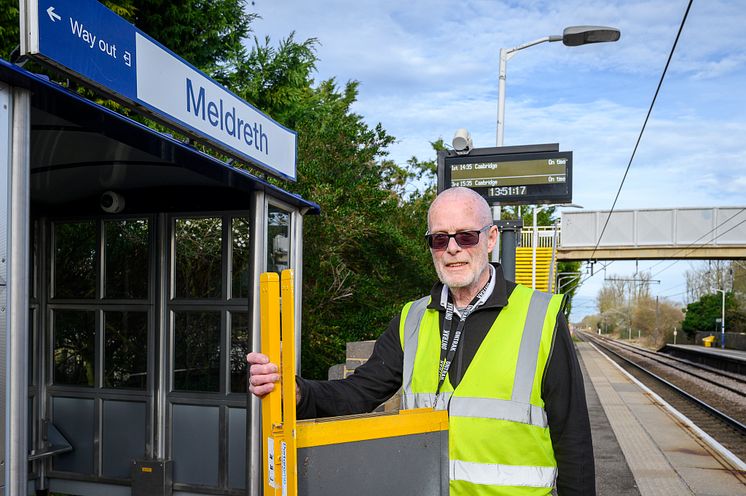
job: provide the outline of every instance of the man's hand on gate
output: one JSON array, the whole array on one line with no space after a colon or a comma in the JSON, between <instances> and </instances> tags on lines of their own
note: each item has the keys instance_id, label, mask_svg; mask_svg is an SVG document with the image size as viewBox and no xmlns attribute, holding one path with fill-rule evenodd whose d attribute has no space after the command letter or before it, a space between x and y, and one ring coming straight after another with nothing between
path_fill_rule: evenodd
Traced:
<instances>
[{"instance_id":1,"label":"man's hand on gate","mask_svg":"<svg viewBox=\"0 0 746 496\"><path fill-rule=\"evenodd\" d=\"M274 390L274 384L280 380L279 369L277 365L270 362L268 356L257 352L251 352L246 357L249 367L249 391L256 396L261 398L270 392Z\"/></svg>"}]
</instances>

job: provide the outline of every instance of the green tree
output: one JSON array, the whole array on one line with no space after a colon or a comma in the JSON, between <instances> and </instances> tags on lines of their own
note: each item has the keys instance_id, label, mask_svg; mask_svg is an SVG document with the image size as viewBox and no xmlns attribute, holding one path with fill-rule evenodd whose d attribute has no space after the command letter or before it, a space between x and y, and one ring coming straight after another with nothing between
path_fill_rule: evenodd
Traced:
<instances>
[{"instance_id":1,"label":"green tree","mask_svg":"<svg viewBox=\"0 0 746 496\"><path fill-rule=\"evenodd\" d=\"M316 377L325 376L327 367L343 360L346 341L376 338L403 302L426 292L434 277L423 239L426 210L432 191L404 195L408 181L425 175L434 165L415 161L402 167L386 159L386 149L394 140L380 125L370 126L350 108L357 98L358 84L353 81L340 85L333 79L316 83L313 79L316 61L316 39L297 42L292 34L275 46L267 39L253 39L253 44L245 45L254 15L248 14L242 0L195 1L128 0L104 3L170 49L284 125L298 131L298 183L280 185L320 204L322 214L306 218L304 241L304 373ZM4 0L0 9L4 39L13 38L11 49L17 44L18 8Z\"/></svg>"},{"instance_id":2,"label":"green tree","mask_svg":"<svg viewBox=\"0 0 746 496\"><path fill-rule=\"evenodd\" d=\"M309 218L305 226L305 259L304 270L305 292L304 328L306 343L303 350L304 373L316 376L324 375L329 365L343 361L344 342L376 338L405 302L426 292L433 280L429 255L422 237L426 228L424 195L406 199L391 191L397 178L407 173L390 162L380 162L393 138L379 125L372 128L363 123L362 117L349 110L357 95L357 84L352 81L339 90L333 81L324 81L316 88L308 101L311 111L300 114L295 126L299 133L299 179L296 191L321 204L322 212L318 218Z\"/></svg>"},{"instance_id":3,"label":"green tree","mask_svg":"<svg viewBox=\"0 0 746 496\"><path fill-rule=\"evenodd\" d=\"M0 56L6 60L10 59L11 53L18 46L20 41L19 26L19 4L18 0L0 0Z\"/></svg>"},{"instance_id":4,"label":"green tree","mask_svg":"<svg viewBox=\"0 0 746 496\"><path fill-rule=\"evenodd\" d=\"M689 338L693 338L697 331L720 331L719 324L716 324L716 319L721 319L722 309L722 294L719 293L703 295L699 301L687 305L685 316L682 326L682 330L686 332ZM736 300L732 292L727 292L725 300L725 309L726 331L731 332L743 332L746 320L743 312L738 308Z\"/></svg>"},{"instance_id":5,"label":"green tree","mask_svg":"<svg viewBox=\"0 0 746 496\"><path fill-rule=\"evenodd\" d=\"M138 28L154 37L161 43L198 68L217 79L222 80L246 59L246 51L243 44L250 31L250 24L256 16L248 12L244 0L128 0L116 2L101 2L135 24Z\"/></svg>"}]
</instances>

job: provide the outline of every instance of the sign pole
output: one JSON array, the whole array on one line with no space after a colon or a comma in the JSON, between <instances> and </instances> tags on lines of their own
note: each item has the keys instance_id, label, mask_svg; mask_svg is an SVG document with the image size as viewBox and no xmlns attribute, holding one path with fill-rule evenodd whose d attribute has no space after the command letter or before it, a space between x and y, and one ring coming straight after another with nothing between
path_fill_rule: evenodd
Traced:
<instances>
[{"instance_id":1,"label":"sign pole","mask_svg":"<svg viewBox=\"0 0 746 496\"><path fill-rule=\"evenodd\" d=\"M500 233L500 242L502 246L501 256L501 263L505 278L512 281L515 281L516 259L516 249L523 224L522 220L499 220L496 224Z\"/></svg>"},{"instance_id":2,"label":"sign pole","mask_svg":"<svg viewBox=\"0 0 746 496\"><path fill-rule=\"evenodd\" d=\"M500 236L498 237L498 241L495 246L492 252L491 261L494 262L500 262L501 251L502 245L502 231ZM493 224L499 226L499 222L501 219L501 206L498 204L492 206L493 220Z\"/></svg>"}]
</instances>

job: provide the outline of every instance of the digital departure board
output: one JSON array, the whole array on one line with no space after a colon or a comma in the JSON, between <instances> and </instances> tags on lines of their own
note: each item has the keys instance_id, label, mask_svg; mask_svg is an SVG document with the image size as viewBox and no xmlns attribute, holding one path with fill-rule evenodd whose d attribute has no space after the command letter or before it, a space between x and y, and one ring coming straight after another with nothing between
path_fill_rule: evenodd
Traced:
<instances>
[{"instance_id":1,"label":"digital departure board","mask_svg":"<svg viewBox=\"0 0 746 496\"><path fill-rule=\"evenodd\" d=\"M467 187L474 190L481 195L491 204L510 205L525 204L570 203L572 199L572 152L558 152L556 147L551 151L548 145L530 145L525 147L513 147L474 149L467 154L458 154L453 151L442 151L438 153L438 180L439 192L445 189L458 186Z\"/></svg>"}]
</instances>

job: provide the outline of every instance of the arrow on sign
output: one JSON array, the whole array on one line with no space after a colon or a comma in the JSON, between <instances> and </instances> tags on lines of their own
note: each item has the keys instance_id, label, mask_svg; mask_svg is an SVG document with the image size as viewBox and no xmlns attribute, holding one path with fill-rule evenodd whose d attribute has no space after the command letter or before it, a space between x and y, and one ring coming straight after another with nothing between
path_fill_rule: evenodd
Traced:
<instances>
[{"instance_id":1,"label":"arrow on sign","mask_svg":"<svg viewBox=\"0 0 746 496\"><path fill-rule=\"evenodd\" d=\"M57 20L61 20L61 18L58 14L54 12L54 8L55 7L51 6L46 11L49 17L52 22L56 22Z\"/></svg>"}]
</instances>

